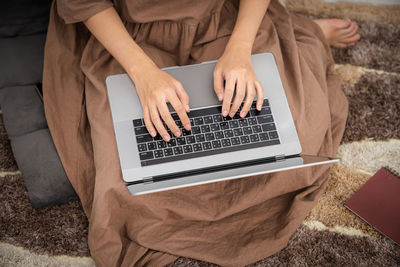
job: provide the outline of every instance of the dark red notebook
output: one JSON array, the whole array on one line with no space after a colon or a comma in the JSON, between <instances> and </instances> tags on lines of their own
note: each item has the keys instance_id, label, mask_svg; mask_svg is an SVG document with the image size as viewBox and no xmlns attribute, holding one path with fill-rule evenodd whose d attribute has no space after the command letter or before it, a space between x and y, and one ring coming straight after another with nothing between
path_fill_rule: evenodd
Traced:
<instances>
[{"instance_id":1,"label":"dark red notebook","mask_svg":"<svg viewBox=\"0 0 400 267\"><path fill-rule=\"evenodd\" d=\"M379 231L393 240L400 245L400 177L387 168L381 168L378 172L367 181L351 198L346 201L345 206L360 217Z\"/></svg>"}]
</instances>

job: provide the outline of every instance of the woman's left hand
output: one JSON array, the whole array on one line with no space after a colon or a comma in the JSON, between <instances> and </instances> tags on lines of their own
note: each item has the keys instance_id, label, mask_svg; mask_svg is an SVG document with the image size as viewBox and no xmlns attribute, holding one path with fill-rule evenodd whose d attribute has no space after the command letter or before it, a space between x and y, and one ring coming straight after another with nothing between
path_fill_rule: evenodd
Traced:
<instances>
[{"instance_id":1,"label":"woman's left hand","mask_svg":"<svg viewBox=\"0 0 400 267\"><path fill-rule=\"evenodd\" d=\"M251 107L255 95L257 95L257 99L256 108L261 111L263 99L263 89L261 84L255 74L251 58L251 50L247 45L235 44L226 47L225 51L219 59L214 71L214 89L217 96L220 101L223 101L222 108L222 114L225 118L228 114L232 118L238 110L243 100L245 99L243 106L240 113L240 117L245 117ZM232 98L234 103L231 104Z\"/></svg>"}]
</instances>

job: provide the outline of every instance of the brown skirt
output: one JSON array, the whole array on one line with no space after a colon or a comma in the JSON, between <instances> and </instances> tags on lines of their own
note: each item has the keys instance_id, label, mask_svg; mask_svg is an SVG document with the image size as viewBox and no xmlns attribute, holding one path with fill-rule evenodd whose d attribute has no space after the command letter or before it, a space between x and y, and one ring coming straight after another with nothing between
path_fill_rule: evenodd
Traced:
<instances>
[{"instance_id":1,"label":"brown skirt","mask_svg":"<svg viewBox=\"0 0 400 267\"><path fill-rule=\"evenodd\" d=\"M174 261L178 255L193 258L227 266L242 266L266 257L282 249L323 192L329 177L329 166L319 166L197 186L138 196L130 195L122 179L105 84L105 76L125 72L121 67L87 30L80 21L110 6L110 1L86 1L74 5L60 0L53 4L46 45L43 84L46 116L56 147L68 176L79 196L89 221L89 245L92 257L99 266L159 266ZM335 155L344 130L347 113L347 101L340 87L339 77L334 74L334 64L330 50L319 27L309 19L289 13L278 1L272 1L258 31L252 53L272 52L275 56L304 154ZM217 3L211 7L195 10L189 17L187 9L166 10L181 19L170 20L158 18L163 13L146 5L136 18L131 6L122 12L125 1L115 1L115 6L120 13L130 34L159 67L197 63L218 58L222 53L234 27L238 6L232 1L209 1ZM146 12L149 17L153 12L152 22L144 21Z\"/></svg>"}]
</instances>

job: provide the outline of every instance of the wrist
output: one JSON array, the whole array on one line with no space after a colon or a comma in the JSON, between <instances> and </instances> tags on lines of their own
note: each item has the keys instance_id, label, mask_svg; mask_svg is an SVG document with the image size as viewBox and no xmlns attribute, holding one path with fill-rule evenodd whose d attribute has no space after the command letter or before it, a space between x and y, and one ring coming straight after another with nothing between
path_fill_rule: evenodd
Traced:
<instances>
[{"instance_id":1,"label":"wrist","mask_svg":"<svg viewBox=\"0 0 400 267\"><path fill-rule=\"evenodd\" d=\"M149 59L150 60L145 60L141 61L140 65L138 64L133 64L127 68L126 69L127 72L129 76L130 76L134 83L136 83L150 74L148 73L153 73L154 71L159 70L159 69L154 62Z\"/></svg>"},{"instance_id":2,"label":"wrist","mask_svg":"<svg viewBox=\"0 0 400 267\"><path fill-rule=\"evenodd\" d=\"M248 41L238 39L231 37L231 38L226 46L224 53L229 53L234 51L234 53L241 53L251 55L253 43Z\"/></svg>"}]
</instances>

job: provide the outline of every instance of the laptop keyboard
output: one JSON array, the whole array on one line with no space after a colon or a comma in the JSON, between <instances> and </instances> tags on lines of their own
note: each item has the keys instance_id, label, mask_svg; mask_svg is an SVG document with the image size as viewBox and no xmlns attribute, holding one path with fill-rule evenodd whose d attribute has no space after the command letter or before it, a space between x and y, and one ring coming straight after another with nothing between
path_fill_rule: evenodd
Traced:
<instances>
[{"instance_id":1,"label":"laptop keyboard","mask_svg":"<svg viewBox=\"0 0 400 267\"><path fill-rule=\"evenodd\" d=\"M187 131L183 126L177 114L170 113L183 134L178 138L171 134L171 130L167 130L171 138L169 142L165 142L159 134L153 138L147 131L143 119L137 119L133 120L133 124L136 137L141 165L146 166L186 159L199 157L260 147L280 144L279 136L274 121L269 104L268 100L264 99L261 111L256 110L256 101L253 101L251 108L246 117L242 118L239 115L240 108L233 118L229 117L223 117L221 113L222 106L209 107L201 109L192 110L188 114L191 124L191 130Z\"/></svg>"}]
</instances>

